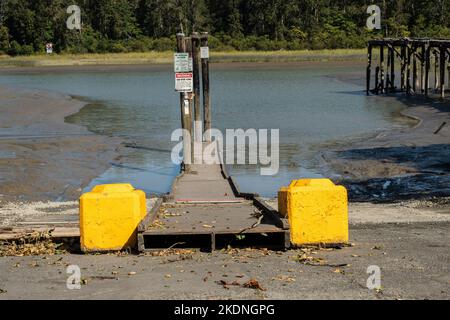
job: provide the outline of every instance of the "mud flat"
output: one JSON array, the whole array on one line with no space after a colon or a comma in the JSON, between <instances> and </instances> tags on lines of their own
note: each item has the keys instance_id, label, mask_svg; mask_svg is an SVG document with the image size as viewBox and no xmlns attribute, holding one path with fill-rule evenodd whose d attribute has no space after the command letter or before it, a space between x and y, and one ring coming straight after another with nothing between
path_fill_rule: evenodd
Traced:
<instances>
[{"instance_id":1,"label":"mud flat","mask_svg":"<svg viewBox=\"0 0 450 320\"><path fill-rule=\"evenodd\" d=\"M65 117L79 111L87 103L67 96L36 90L6 87L0 86L0 206L10 201L49 201L76 200L81 193L83 187L109 167L109 163L118 156L118 149L121 143L119 139L94 134L82 127L64 122Z\"/></svg>"},{"instance_id":2,"label":"mud flat","mask_svg":"<svg viewBox=\"0 0 450 320\"><path fill-rule=\"evenodd\" d=\"M399 116L406 117L414 121L412 126L382 132L375 137L357 141L321 152L319 157L322 164L323 171L328 175L348 187L351 201L389 202L412 199L435 199L441 205L450 202L444 198L450 196L450 100L440 100L436 97L408 96L398 94L394 96L374 96L369 99L378 99L399 100L404 103L405 108ZM342 76L340 80L363 84L359 75L348 75Z\"/></svg>"}]
</instances>

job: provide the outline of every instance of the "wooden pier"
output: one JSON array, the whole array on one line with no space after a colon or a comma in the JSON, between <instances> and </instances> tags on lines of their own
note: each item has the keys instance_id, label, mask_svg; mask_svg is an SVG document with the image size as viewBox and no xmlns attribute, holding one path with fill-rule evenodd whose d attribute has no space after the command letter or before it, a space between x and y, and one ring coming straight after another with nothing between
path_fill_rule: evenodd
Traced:
<instances>
[{"instance_id":1,"label":"wooden pier","mask_svg":"<svg viewBox=\"0 0 450 320\"><path fill-rule=\"evenodd\" d=\"M403 92L408 95L421 94L427 96L431 93L439 94L441 98L445 98L446 88L449 89L450 75L450 39L408 38L383 38L385 39L372 40L368 42L368 57L366 90L367 94L385 94ZM373 78L375 82L373 88L371 88L371 82ZM374 53L378 53L378 59L374 59L375 55ZM400 66L396 70L396 64ZM372 68L375 71L373 76Z\"/></svg>"},{"instance_id":2,"label":"wooden pier","mask_svg":"<svg viewBox=\"0 0 450 320\"><path fill-rule=\"evenodd\" d=\"M209 76L209 64L208 33L194 33L188 38L183 34L177 34L177 53L188 53L192 63L192 70L186 68L185 72L193 72L193 84L192 91L180 92L181 123L183 130L183 162L180 175L175 179L170 194L157 203L138 228L138 251L173 248L200 248L213 251L217 248L236 247L259 247L284 249L290 247L290 233L287 219L281 218L278 213L256 194L242 193L234 179L228 175L221 152L217 146L214 164L205 164L202 156L205 149L211 144L216 144L211 138L208 130L211 129L211 104L209 94L210 87ZM175 66L175 70L181 69Z\"/></svg>"},{"instance_id":3,"label":"wooden pier","mask_svg":"<svg viewBox=\"0 0 450 320\"><path fill-rule=\"evenodd\" d=\"M290 231L287 219L281 218L278 213L256 194L241 193L233 178L228 175L223 165L192 165L189 172L182 172L173 184L172 191L168 196L160 200L140 225L138 229L138 247L140 252L151 250L173 248L199 248L210 251L230 247L260 247L278 249L287 249L290 245Z\"/></svg>"}]
</instances>

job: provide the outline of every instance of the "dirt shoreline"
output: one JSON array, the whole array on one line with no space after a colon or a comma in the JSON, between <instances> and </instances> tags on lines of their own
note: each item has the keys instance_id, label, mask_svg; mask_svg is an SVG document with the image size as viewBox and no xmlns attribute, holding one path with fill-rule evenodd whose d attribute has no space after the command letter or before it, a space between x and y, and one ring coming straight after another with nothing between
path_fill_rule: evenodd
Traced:
<instances>
[{"instance_id":1,"label":"dirt shoreline","mask_svg":"<svg viewBox=\"0 0 450 320\"><path fill-rule=\"evenodd\" d=\"M372 138L361 140L329 150L322 151L318 157L321 164L321 171L348 187L351 201L390 202L406 200L435 200L441 202L439 198L450 197L450 100L441 100L435 96L428 98L421 96L407 96L403 94L384 96L373 96L369 99L382 99L401 102L405 105L405 109L401 111L401 116L416 120L416 125L409 127L386 130ZM363 74L347 75L338 76L339 80L360 84L363 83Z\"/></svg>"},{"instance_id":2,"label":"dirt shoreline","mask_svg":"<svg viewBox=\"0 0 450 320\"><path fill-rule=\"evenodd\" d=\"M17 201L50 201L73 200L77 199L86 185L94 178L103 172L109 167L109 163L119 155L118 151L121 141L116 138L103 136L91 133L85 128L64 122L65 117L78 112L87 103L67 96L44 91L0 86L0 105L2 116L0 120L0 202Z\"/></svg>"}]
</instances>

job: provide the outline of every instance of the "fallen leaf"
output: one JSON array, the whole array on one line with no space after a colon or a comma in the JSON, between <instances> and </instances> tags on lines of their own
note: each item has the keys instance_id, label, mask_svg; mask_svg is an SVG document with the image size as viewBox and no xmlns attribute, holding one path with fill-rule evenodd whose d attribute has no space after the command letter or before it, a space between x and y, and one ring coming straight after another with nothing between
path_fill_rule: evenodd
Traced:
<instances>
[{"instance_id":1,"label":"fallen leaf","mask_svg":"<svg viewBox=\"0 0 450 320\"><path fill-rule=\"evenodd\" d=\"M254 289L260 290L262 291L266 291L266 289L262 287L256 279L251 279L242 285L245 286L243 287Z\"/></svg>"},{"instance_id":2,"label":"fallen leaf","mask_svg":"<svg viewBox=\"0 0 450 320\"><path fill-rule=\"evenodd\" d=\"M284 275L279 275L273 278L272 279L272 280L276 280L286 282L295 282L296 280L295 278Z\"/></svg>"}]
</instances>

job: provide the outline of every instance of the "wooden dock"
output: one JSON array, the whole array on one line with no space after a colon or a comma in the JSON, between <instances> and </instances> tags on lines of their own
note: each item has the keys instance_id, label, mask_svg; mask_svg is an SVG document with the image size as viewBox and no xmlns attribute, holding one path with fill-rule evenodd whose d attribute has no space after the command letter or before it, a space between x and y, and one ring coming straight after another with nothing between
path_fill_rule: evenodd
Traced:
<instances>
[{"instance_id":1,"label":"wooden dock","mask_svg":"<svg viewBox=\"0 0 450 320\"><path fill-rule=\"evenodd\" d=\"M223 165L192 165L190 172L181 174L175 181L171 192L165 199L160 201L139 226L138 235L138 247L140 251L170 248L198 248L210 251L217 249L230 247L261 247L279 249L287 249L290 245L289 225L286 219L281 218L278 213L260 198L257 194L241 193L233 178L229 177Z\"/></svg>"},{"instance_id":2,"label":"wooden dock","mask_svg":"<svg viewBox=\"0 0 450 320\"><path fill-rule=\"evenodd\" d=\"M446 88L449 88L450 76L450 39L408 38L383 38L385 39L372 40L368 42L368 58L366 91L368 96L370 93L377 94L385 94L403 92L408 95L421 94L427 96L432 92L439 94L441 98L445 98ZM374 79L376 85L371 89L372 71L374 62L376 63ZM379 49L378 60L373 59L373 53L375 49ZM396 70L396 62L400 65L399 70Z\"/></svg>"}]
</instances>

